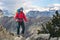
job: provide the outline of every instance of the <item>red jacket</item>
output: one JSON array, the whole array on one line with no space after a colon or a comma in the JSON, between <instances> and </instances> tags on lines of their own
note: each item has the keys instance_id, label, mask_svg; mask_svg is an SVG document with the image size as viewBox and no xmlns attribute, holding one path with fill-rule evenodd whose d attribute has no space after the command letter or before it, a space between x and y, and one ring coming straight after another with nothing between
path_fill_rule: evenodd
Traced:
<instances>
[{"instance_id":1,"label":"red jacket","mask_svg":"<svg viewBox=\"0 0 60 40\"><path fill-rule=\"evenodd\" d=\"M22 12L18 13L17 11L16 14L14 18L16 19L20 18L19 19L23 19L26 23L27 21L27 19L24 13ZM17 20L19 21L21 20Z\"/></svg>"}]
</instances>

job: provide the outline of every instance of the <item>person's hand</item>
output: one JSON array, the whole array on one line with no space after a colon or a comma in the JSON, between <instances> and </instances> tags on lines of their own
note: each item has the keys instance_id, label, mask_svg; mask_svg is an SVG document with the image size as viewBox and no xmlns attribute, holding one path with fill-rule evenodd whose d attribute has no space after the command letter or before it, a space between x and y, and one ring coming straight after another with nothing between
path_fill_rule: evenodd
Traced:
<instances>
[{"instance_id":1,"label":"person's hand","mask_svg":"<svg viewBox=\"0 0 60 40\"><path fill-rule=\"evenodd\" d=\"M27 19L27 22L29 22L29 19Z\"/></svg>"},{"instance_id":2,"label":"person's hand","mask_svg":"<svg viewBox=\"0 0 60 40\"><path fill-rule=\"evenodd\" d=\"M15 20L18 21L18 19Z\"/></svg>"}]
</instances>

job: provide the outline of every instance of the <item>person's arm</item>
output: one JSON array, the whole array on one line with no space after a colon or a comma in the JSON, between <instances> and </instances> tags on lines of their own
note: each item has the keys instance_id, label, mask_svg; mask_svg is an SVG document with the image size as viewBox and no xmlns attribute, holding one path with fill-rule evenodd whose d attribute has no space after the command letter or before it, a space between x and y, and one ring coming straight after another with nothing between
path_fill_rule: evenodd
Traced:
<instances>
[{"instance_id":1,"label":"person's arm","mask_svg":"<svg viewBox=\"0 0 60 40\"><path fill-rule=\"evenodd\" d=\"M17 17L18 19L18 14L17 11L14 17L15 20L18 21Z\"/></svg>"},{"instance_id":2,"label":"person's arm","mask_svg":"<svg viewBox=\"0 0 60 40\"><path fill-rule=\"evenodd\" d=\"M17 11L14 17L14 19L17 19L18 18L18 14Z\"/></svg>"},{"instance_id":3,"label":"person's arm","mask_svg":"<svg viewBox=\"0 0 60 40\"><path fill-rule=\"evenodd\" d=\"M23 12L24 17L23 17L26 23L28 21L26 16Z\"/></svg>"}]
</instances>

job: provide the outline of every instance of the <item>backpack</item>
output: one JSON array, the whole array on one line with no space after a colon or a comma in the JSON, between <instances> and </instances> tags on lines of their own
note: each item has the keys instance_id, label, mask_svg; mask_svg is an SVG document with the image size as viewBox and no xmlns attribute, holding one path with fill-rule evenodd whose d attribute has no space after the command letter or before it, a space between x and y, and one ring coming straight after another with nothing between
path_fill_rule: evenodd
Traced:
<instances>
[{"instance_id":1,"label":"backpack","mask_svg":"<svg viewBox=\"0 0 60 40\"><path fill-rule=\"evenodd\" d=\"M17 12L20 13L20 9L18 9Z\"/></svg>"},{"instance_id":2,"label":"backpack","mask_svg":"<svg viewBox=\"0 0 60 40\"><path fill-rule=\"evenodd\" d=\"M17 9L18 14L20 14L20 9ZM24 20L19 18L17 18L22 22Z\"/></svg>"}]
</instances>

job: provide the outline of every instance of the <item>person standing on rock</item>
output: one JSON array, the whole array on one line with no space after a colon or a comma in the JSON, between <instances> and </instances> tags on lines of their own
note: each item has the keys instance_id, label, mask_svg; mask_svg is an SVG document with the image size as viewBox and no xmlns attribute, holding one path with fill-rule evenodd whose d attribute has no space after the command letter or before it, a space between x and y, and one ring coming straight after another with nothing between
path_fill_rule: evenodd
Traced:
<instances>
[{"instance_id":1,"label":"person standing on rock","mask_svg":"<svg viewBox=\"0 0 60 40\"><path fill-rule=\"evenodd\" d=\"M21 8L17 10L16 15L14 17L15 19L18 23L17 31L17 35L19 35L20 29L20 25L22 27L22 31L21 34L24 35L25 28L24 21L27 22L27 19L23 11L23 7L21 7Z\"/></svg>"}]
</instances>

